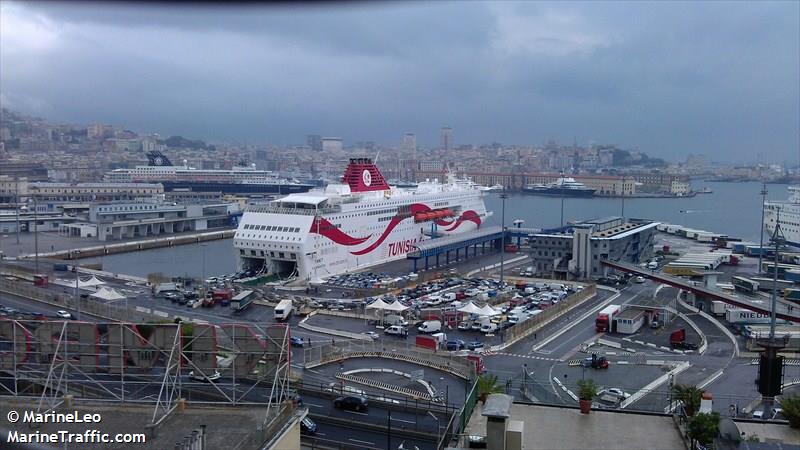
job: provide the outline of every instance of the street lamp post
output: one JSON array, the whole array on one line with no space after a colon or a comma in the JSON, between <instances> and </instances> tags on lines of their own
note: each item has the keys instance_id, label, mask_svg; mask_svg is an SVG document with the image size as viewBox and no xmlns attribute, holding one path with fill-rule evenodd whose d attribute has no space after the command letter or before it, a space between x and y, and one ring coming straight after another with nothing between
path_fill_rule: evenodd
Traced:
<instances>
[{"instance_id":1,"label":"street lamp post","mask_svg":"<svg viewBox=\"0 0 800 450\"><path fill-rule=\"evenodd\" d=\"M502 201L501 224L501 247L500 276L500 283L502 284L504 280L504 265L505 243L505 202L508 196L505 192L505 187L500 195Z\"/></svg>"},{"instance_id":2,"label":"street lamp post","mask_svg":"<svg viewBox=\"0 0 800 450\"><path fill-rule=\"evenodd\" d=\"M74 261L73 265L75 272L75 287L74 296L76 307L76 316L77 320L81 320L80 296L79 295L79 266L78 259L80 254L80 250L74 250L73 255L73 259Z\"/></svg>"},{"instance_id":3,"label":"street lamp post","mask_svg":"<svg viewBox=\"0 0 800 450\"><path fill-rule=\"evenodd\" d=\"M766 195L768 194L766 187L765 181L762 185L762 190L759 192L762 197L762 201L760 231L760 243L758 271L759 276L762 272L763 245L764 229L764 215Z\"/></svg>"},{"instance_id":4,"label":"street lamp post","mask_svg":"<svg viewBox=\"0 0 800 450\"><path fill-rule=\"evenodd\" d=\"M35 264L35 271L38 276L39 273L39 266L38 243L38 207L35 195L33 198L34 216L34 230Z\"/></svg>"},{"instance_id":5,"label":"street lamp post","mask_svg":"<svg viewBox=\"0 0 800 450\"><path fill-rule=\"evenodd\" d=\"M207 244L201 244L202 258L202 270L201 274L202 278L202 300L205 301L206 295L206 288L205 265L205 256Z\"/></svg>"}]
</instances>

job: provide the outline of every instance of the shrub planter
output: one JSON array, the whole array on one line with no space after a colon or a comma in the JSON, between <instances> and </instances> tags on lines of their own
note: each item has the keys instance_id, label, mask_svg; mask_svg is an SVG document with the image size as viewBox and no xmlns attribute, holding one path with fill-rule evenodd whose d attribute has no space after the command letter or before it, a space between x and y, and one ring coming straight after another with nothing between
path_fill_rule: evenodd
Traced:
<instances>
[{"instance_id":1,"label":"shrub planter","mask_svg":"<svg viewBox=\"0 0 800 450\"><path fill-rule=\"evenodd\" d=\"M589 400L580 399L579 402L580 410L582 414L589 414L591 410L592 402L593 401Z\"/></svg>"}]
</instances>

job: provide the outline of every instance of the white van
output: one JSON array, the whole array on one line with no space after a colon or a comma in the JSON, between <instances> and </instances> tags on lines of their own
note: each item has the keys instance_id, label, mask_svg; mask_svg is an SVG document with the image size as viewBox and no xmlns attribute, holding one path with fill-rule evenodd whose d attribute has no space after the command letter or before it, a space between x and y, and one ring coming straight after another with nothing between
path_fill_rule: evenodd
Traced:
<instances>
[{"instance_id":1,"label":"white van","mask_svg":"<svg viewBox=\"0 0 800 450\"><path fill-rule=\"evenodd\" d=\"M444 301L448 301L447 302L456 300L456 296L457 297L455 292L448 292L447 294L446 292L443 296Z\"/></svg>"},{"instance_id":2,"label":"white van","mask_svg":"<svg viewBox=\"0 0 800 450\"><path fill-rule=\"evenodd\" d=\"M430 321L424 321L418 328L419 333L438 333L441 329L441 321L435 320Z\"/></svg>"},{"instance_id":3,"label":"white van","mask_svg":"<svg viewBox=\"0 0 800 450\"><path fill-rule=\"evenodd\" d=\"M482 325L480 331L481 333L490 334L490 333L494 333L497 329L497 324L491 323L490 323Z\"/></svg>"},{"instance_id":4,"label":"white van","mask_svg":"<svg viewBox=\"0 0 800 450\"><path fill-rule=\"evenodd\" d=\"M657 261L653 260L648 263L648 269L654 270L658 268L658 264Z\"/></svg>"},{"instance_id":5,"label":"white van","mask_svg":"<svg viewBox=\"0 0 800 450\"><path fill-rule=\"evenodd\" d=\"M385 334L393 335L398 336L403 336L407 335L407 331L404 326L396 325L392 325L394 326L387 327L384 331Z\"/></svg>"}]
</instances>

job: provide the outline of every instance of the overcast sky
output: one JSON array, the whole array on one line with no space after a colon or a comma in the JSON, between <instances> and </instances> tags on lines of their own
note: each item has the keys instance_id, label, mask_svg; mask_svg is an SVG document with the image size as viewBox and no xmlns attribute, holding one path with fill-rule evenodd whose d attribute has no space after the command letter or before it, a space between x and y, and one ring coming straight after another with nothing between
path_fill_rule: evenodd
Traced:
<instances>
[{"instance_id":1,"label":"overcast sky","mask_svg":"<svg viewBox=\"0 0 800 450\"><path fill-rule=\"evenodd\" d=\"M435 145L441 125L451 125L456 143L493 143L539 144L547 140L611 143L675 160L689 153L705 153L717 160L752 161L758 158L796 163L800 155L800 5L797 1L762 2L500 3L397 2L388 4L354 3L299 7L229 7L22 3L0 2L0 96L3 106L57 121L80 123L100 122L124 125L137 131L237 142L290 144L304 142L307 133L343 137L346 142L368 140L398 145L404 132L415 132L421 145Z\"/></svg>"}]
</instances>

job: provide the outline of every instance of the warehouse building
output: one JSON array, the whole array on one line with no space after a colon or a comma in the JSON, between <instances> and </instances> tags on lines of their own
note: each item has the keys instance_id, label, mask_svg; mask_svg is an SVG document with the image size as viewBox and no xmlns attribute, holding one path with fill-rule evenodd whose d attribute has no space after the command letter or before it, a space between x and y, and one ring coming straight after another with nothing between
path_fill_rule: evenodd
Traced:
<instances>
[{"instance_id":1,"label":"warehouse building","mask_svg":"<svg viewBox=\"0 0 800 450\"><path fill-rule=\"evenodd\" d=\"M653 255L654 236L656 231L657 222L635 219L627 219L620 217L610 217L569 224L565 227L547 232L530 235L528 241L535 264L537 275L561 279L594 279L605 277L611 269L601 265L601 261L606 260L628 262L637 264L649 260Z\"/></svg>"}]
</instances>

